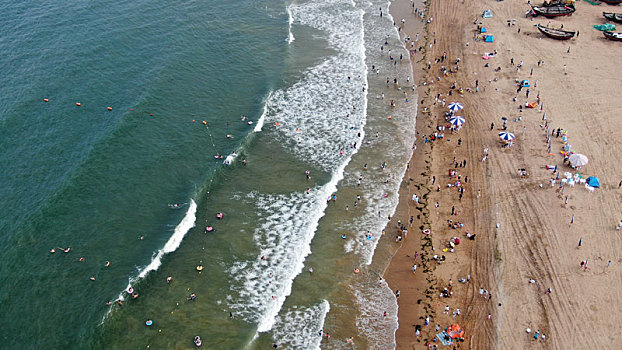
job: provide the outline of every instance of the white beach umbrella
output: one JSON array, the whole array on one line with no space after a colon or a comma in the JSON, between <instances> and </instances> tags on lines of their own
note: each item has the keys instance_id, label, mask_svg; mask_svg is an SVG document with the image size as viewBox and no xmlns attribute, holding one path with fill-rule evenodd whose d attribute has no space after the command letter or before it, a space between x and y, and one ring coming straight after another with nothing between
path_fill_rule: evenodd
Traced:
<instances>
[{"instance_id":1,"label":"white beach umbrella","mask_svg":"<svg viewBox=\"0 0 622 350\"><path fill-rule=\"evenodd\" d=\"M452 116L449 120L450 124L454 126L460 126L464 124L466 119L461 116Z\"/></svg>"},{"instance_id":2,"label":"white beach umbrella","mask_svg":"<svg viewBox=\"0 0 622 350\"><path fill-rule=\"evenodd\" d=\"M572 166L576 167L583 166L587 164L589 160L588 160L587 156L586 156L582 154L573 154L569 157L569 161Z\"/></svg>"},{"instance_id":3,"label":"white beach umbrella","mask_svg":"<svg viewBox=\"0 0 622 350\"><path fill-rule=\"evenodd\" d=\"M506 141L510 141L514 139L515 139L515 135L509 132L507 132L503 131L505 132L500 132L499 135L500 138Z\"/></svg>"},{"instance_id":4,"label":"white beach umbrella","mask_svg":"<svg viewBox=\"0 0 622 350\"><path fill-rule=\"evenodd\" d=\"M452 110L450 111L455 112L463 109L464 108L463 105L457 102L453 102L448 105L449 110Z\"/></svg>"}]
</instances>

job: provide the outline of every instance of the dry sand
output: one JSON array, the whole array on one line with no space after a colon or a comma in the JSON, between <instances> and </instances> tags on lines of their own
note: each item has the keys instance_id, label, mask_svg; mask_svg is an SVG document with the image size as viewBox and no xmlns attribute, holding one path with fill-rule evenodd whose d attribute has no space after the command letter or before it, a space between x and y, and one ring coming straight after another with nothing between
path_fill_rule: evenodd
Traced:
<instances>
[{"instance_id":1,"label":"dry sand","mask_svg":"<svg viewBox=\"0 0 622 350\"><path fill-rule=\"evenodd\" d=\"M416 219L385 275L392 288L400 290L398 344L399 349L423 349L434 336L436 324L460 323L466 329L466 341L458 344L461 349L521 349L540 348L563 349L622 349L622 340L619 336L622 278L622 233L614 229L622 217L621 195L622 165L617 161L622 147L622 118L618 117L617 102L622 86L622 70L619 65L622 43L609 41L591 25L605 23L601 11L622 12L618 7L577 2L575 15L554 19L524 17L529 5L525 2L461 1L433 0L429 5L428 45L437 39L432 48L427 46L426 59L415 67L415 76L419 80L420 112L427 106L432 113L418 115L417 129L420 133L414 157L402 188L402 201L397 213L405 223L412 214ZM561 138L551 137L552 156L548 154L543 114L547 116L550 130L559 127L566 130L573 151L587 155L591 162L580 171L586 177L592 175L600 177L601 188L591 193L581 184L561 190L558 185L551 186L550 179L555 176L545 165L558 165L562 174L573 170L562 164ZM446 109L433 101L438 92L448 102L458 101L466 105L462 114L468 121L462 130L432 143L422 142L438 124L445 125L443 115ZM467 167L456 169L460 175L469 177L464 196L460 202L456 188L447 188L454 157L467 160ZM580 31L580 36L569 41L559 41L543 36L533 25L551 22L551 26ZM402 34L416 36L409 24L416 20L407 1L398 0L391 6L394 17L408 20ZM511 148L501 148L498 135L502 116L508 117L508 129L518 137ZM475 21L482 23L495 38L494 44L474 40ZM457 58L461 59L459 72L437 81L442 63L452 67ZM526 88L516 95L516 79L529 79L531 83L529 100L525 96ZM463 240L454 253L440 251L454 235ZM539 92L543 106L519 112L518 105L535 101ZM439 298L440 292L452 279L453 297ZM453 81L458 86L472 91L446 96ZM440 265L430 259L433 254L443 254L448 258ZM449 229L448 218L466 225L461 229ZM491 292L491 301L478 295L481 286ZM526 168L530 176L522 179L515 174L518 168ZM496 49L498 54L485 62L480 56ZM408 200L414 192L422 199L420 206ZM494 18L483 19L480 13L491 8ZM536 329L546 336L546 341L533 339ZM489 147L490 158L482 163L482 150ZM433 64L446 51L449 62ZM472 275L471 283L461 284L457 279ZM432 235L423 237L420 229L430 227ZM422 326L422 337L415 337L415 325ZM474 241L464 239L467 231L477 235ZM588 259L588 270L581 269L579 262ZM431 316L430 326L424 326L425 315ZM414 262L420 265L415 274L410 270ZM453 318L454 308L460 308L461 314ZM479 92L474 92L475 80L479 80ZM445 305L451 306L450 314L444 314ZM421 255L415 262L412 255L416 251ZM524 65L519 72L515 66L522 61ZM454 204L458 215L450 216ZM508 27L506 20L517 20ZM427 71L427 61L433 63ZM576 247L582 237L582 247Z\"/></svg>"}]
</instances>

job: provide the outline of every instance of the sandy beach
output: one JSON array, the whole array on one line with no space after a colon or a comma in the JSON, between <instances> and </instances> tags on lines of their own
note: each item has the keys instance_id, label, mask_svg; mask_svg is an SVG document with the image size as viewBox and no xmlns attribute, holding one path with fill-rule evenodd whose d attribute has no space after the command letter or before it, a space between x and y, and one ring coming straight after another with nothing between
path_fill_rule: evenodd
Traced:
<instances>
[{"instance_id":1,"label":"sandy beach","mask_svg":"<svg viewBox=\"0 0 622 350\"><path fill-rule=\"evenodd\" d=\"M423 46L425 60L415 53L414 69L419 95L418 138L415 152L401 190L401 201L394 220L414 220L384 276L394 291L399 290L399 327L396 336L399 349L424 349L441 343L432 341L439 331L456 322L465 329L464 342L454 343L460 349L512 349L545 348L555 349L622 348L622 342L614 330L622 319L615 311L621 307L622 265L620 232L615 229L621 218L622 170L615 155L622 142L615 102L622 84L622 70L616 68L621 45L607 39L591 26L605 23L602 11L615 12L618 7L577 2L574 15L552 19L524 16L531 7L525 2L446 1L432 0L423 20L413 12L410 2L397 0L390 9L399 26L401 17L406 20L400 34L414 38L421 24L429 22L416 47ZM450 102L460 102L465 109L457 113L467 119L460 131L438 130L437 126L447 126L444 115ZM537 30L535 24L578 31L578 36L565 42L546 37ZM579 170L567 166L561 153L565 146L575 153L585 154L590 162ZM504 130L513 133L516 137L511 147L505 147L498 134ZM588 176L598 176L601 188L587 189L584 182ZM478 28L484 26L495 42L484 42ZM563 181L568 174L581 174L577 181ZM456 236L460 241L451 252L449 242ZM530 85L517 92L520 81L527 79ZM491 9L493 18L482 18L482 11ZM394 223L387 232L398 234ZM445 137L431 139L435 131ZM536 103L535 108L526 108L525 103ZM518 169L525 169L525 176L518 176ZM419 204L412 200L414 193L419 199ZM505 130L502 117L508 118Z\"/></svg>"}]
</instances>

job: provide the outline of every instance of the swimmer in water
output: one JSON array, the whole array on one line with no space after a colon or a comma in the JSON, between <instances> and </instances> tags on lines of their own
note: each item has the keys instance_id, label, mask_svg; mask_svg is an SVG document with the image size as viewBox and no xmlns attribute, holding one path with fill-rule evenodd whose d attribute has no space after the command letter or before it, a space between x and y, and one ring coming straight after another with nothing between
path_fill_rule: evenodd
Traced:
<instances>
[{"instance_id":1,"label":"swimmer in water","mask_svg":"<svg viewBox=\"0 0 622 350\"><path fill-rule=\"evenodd\" d=\"M50 253L52 253L52 254L56 252L56 251L53 247L51 250L50 248Z\"/></svg>"},{"instance_id":2,"label":"swimmer in water","mask_svg":"<svg viewBox=\"0 0 622 350\"><path fill-rule=\"evenodd\" d=\"M109 267L110 266L110 262L108 261L105 262L105 267Z\"/></svg>"},{"instance_id":3,"label":"swimmer in water","mask_svg":"<svg viewBox=\"0 0 622 350\"><path fill-rule=\"evenodd\" d=\"M172 277L170 276L169 275L166 279L166 282L170 284L171 280L172 282Z\"/></svg>"},{"instance_id":4,"label":"swimmer in water","mask_svg":"<svg viewBox=\"0 0 622 350\"><path fill-rule=\"evenodd\" d=\"M81 257L78 259L78 261L83 262L85 261L85 258Z\"/></svg>"}]
</instances>

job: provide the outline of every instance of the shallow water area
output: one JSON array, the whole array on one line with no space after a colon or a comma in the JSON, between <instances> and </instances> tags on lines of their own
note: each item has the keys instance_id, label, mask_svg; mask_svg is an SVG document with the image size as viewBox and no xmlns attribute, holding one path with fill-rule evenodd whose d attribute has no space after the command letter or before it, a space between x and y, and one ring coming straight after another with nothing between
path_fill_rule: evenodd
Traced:
<instances>
[{"instance_id":1,"label":"shallow water area","mask_svg":"<svg viewBox=\"0 0 622 350\"><path fill-rule=\"evenodd\" d=\"M1 304L5 321L23 313L24 306L15 300L18 291L27 291L26 316L11 324L12 329L29 330L2 335L5 343L84 348L187 348L198 334L209 349L264 348L276 343L285 348L340 347L353 335L360 347L381 347L393 345L394 318L378 319L383 310L394 313L394 297L378 279L391 247L383 247L380 262L372 262L379 243L388 239L381 234L397 203L397 192L414 139L415 97L406 85L385 84L386 77L412 78L408 59L394 63L378 48L387 41L394 52L404 52L390 18L377 16L377 7L388 7L388 3L326 0L290 3L234 4L225 2L206 9L190 3L178 8L140 2L110 3L111 12L127 21L99 22L92 28L63 17L55 31L68 39L76 30L103 49L92 52L67 39L47 48L57 60L42 57L32 72L23 67L23 75L37 78L19 82L2 105L1 130L11 136L0 141L7 150L0 158L7 171L0 224L7 234L1 238L10 248L0 253ZM104 4L93 4L82 9L84 15L106 17ZM14 52L23 39L16 35L0 45L1 52ZM51 29L51 19L44 14L38 21L48 29L30 28L35 33ZM10 4L13 15L25 15L23 5ZM48 253L52 247L70 247L70 253ZM9 62L13 65L33 53L27 51ZM45 9L62 14L62 5ZM23 31L31 19L14 26ZM320 332L328 332L333 336L328 342ZM67 49L66 60L58 54ZM59 68L50 72L45 65Z\"/></svg>"}]
</instances>

